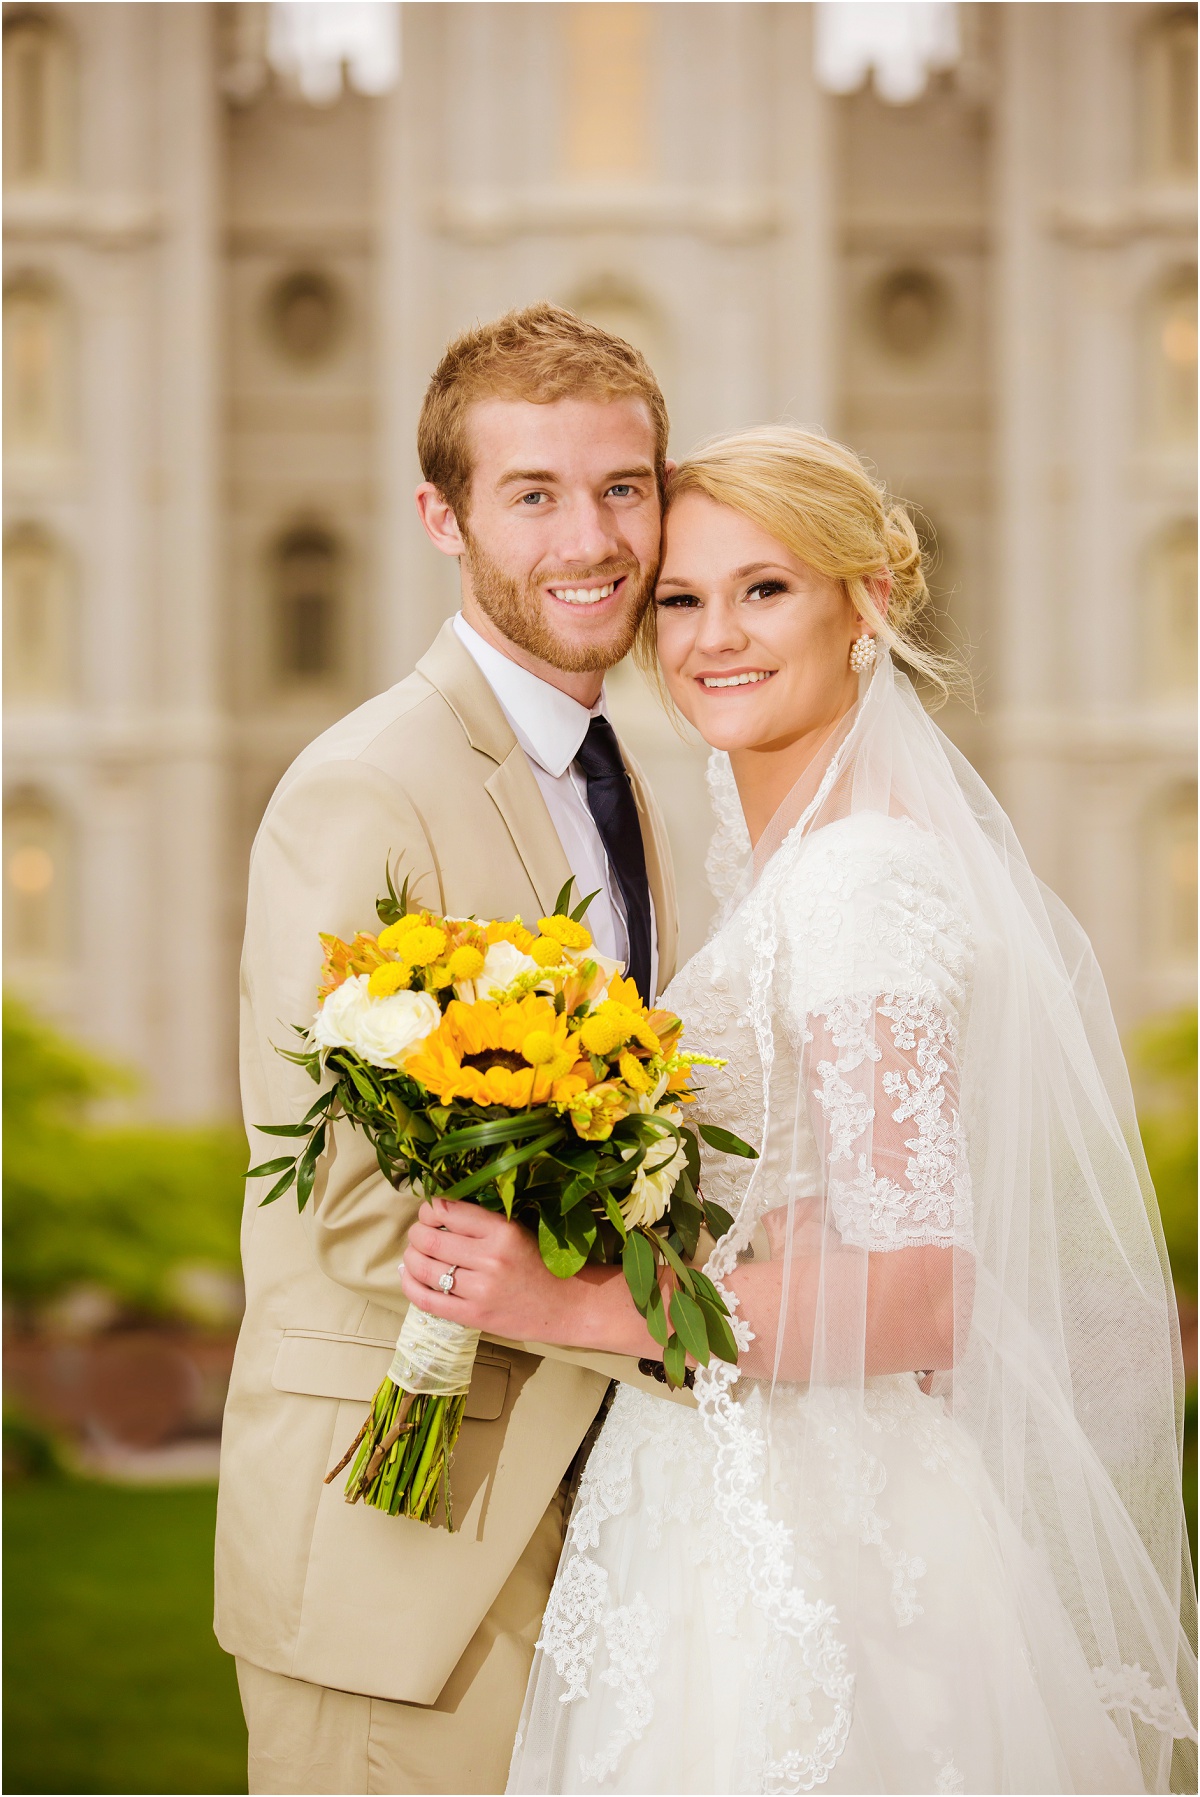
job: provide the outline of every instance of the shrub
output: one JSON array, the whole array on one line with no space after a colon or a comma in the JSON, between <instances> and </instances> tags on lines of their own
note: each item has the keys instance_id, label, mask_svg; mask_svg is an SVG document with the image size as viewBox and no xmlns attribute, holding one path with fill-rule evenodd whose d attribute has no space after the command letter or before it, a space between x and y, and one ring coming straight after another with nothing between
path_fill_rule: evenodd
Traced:
<instances>
[{"instance_id":1,"label":"shrub","mask_svg":"<svg viewBox=\"0 0 1200 1797\"><path fill-rule=\"evenodd\" d=\"M5 1295L19 1310L32 1311L79 1285L100 1286L133 1311L162 1315L180 1309L178 1271L182 1263L199 1263L236 1273L246 1151L241 1132L227 1127L176 1129L163 1126L105 1126L93 1120L99 1102L133 1086L130 1078L95 1055L72 1044L14 1000L6 998L3 1011L5 1168L4 1283Z\"/></svg>"}]
</instances>

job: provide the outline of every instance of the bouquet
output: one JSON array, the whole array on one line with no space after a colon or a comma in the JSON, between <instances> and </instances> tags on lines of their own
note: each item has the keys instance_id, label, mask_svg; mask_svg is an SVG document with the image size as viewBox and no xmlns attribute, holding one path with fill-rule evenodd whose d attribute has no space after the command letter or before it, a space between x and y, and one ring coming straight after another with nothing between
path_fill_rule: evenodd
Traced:
<instances>
[{"instance_id":1,"label":"bouquet","mask_svg":"<svg viewBox=\"0 0 1200 1797\"><path fill-rule=\"evenodd\" d=\"M340 1115L368 1136L387 1180L430 1196L473 1202L529 1226L548 1270L566 1279L588 1264L620 1264L634 1303L662 1351L663 1376L676 1389L685 1382L687 1361L737 1360L728 1311L712 1281L692 1265L702 1224L716 1238L731 1225L729 1214L700 1195L697 1135L682 1122L694 1067L724 1063L681 1050L682 1022L667 1011L649 1009L615 963L597 952L583 920L589 899L568 913L571 881L534 931L514 919L479 922L409 908L407 880L397 895L389 872L379 935L321 936L325 956L316 1014L299 1050L279 1050L326 1086L301 1123L264 1126L264 1134L304 1139L297 1152L252 1168L247 1177L279 1176L261 1203L272 1203L294 1186L301 1211L308 1201L330 1121ZM451 1529L449 1470L481 1332L409 1307L393 1361L360 1432L326 1483L352 1462L345 1497L432 1524L440 1506ZM699 1135L715 1150L753 1157L756 1151L726 1130L700 1124Z\"/></svg>"}]
</instances>

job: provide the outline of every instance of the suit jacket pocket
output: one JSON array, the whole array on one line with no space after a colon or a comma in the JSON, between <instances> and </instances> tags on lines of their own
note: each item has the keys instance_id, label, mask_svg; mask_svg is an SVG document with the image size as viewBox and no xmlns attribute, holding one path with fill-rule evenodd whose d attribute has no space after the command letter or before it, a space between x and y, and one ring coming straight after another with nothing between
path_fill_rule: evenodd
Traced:
<instances>
[{"instance_id":1,"label":"suit jacket pocket","mask_svg":"<svg viewBox=\"0 0 1200 1797\"><path fill-rule=\"evenodd\" d=\"M299 1394L369 1403L388 1370L395 1350L394 1340L322 1331L285 1328L275 1359L272 1382L275 1389ZM465 1410L466 1417L478 1421L498 1421L504 1409L512 1363L501 1353L484 1344L478 1352Z\"/></svg>"}]
</instances>

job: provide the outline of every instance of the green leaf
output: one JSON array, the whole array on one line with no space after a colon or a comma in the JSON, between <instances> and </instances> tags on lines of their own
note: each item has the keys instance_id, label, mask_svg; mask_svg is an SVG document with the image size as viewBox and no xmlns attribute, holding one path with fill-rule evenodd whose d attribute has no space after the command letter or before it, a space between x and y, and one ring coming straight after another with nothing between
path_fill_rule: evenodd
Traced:
<instances>
[{"instance_id":1,"label":"green leaf","mask_svg":"<svg viewBox=\"0 0 1200 1797\"><path fill-rule=\"evenodd\" d=\"M441 1197L458 1200L468 1197L510 1170L524 1165L561 1138L561 1129L556 1127L553 1131L546 1133L525 1146L511 1148L487 1163L485 1167L440 1192Z\"/></svg>"},{"instance_id":2,"label":"green leaf","mask_svg":"<svg viewBox=\"0 0 1200 1797\"><path fill-rule=\"evenodd\" d=\"M603 1198L605 1209L609 1219L617 1230L623 1243L627 1239L628 1229L619 1205L609 1191L603 1191Z\"/></svg>"},{"instance_id":3,"label":"green leaf","mask_svg":"<svg viewBox=\"0 0 1200 1797\"><path fill-rule=\"evenodd\" d=\"M690 1295L693 1291L692 1274L666 1238L659 1236L657 1241L668 1263L679 1279L684 1288Z\"/></svg>"},{"instance_id":4,"label":"green leaf","mask_svg":"<svg viewBox=\"0 0 1200 1797\"><path fill-rule=\"evenodd\" d=\"M681 1175L672 1193L669 1210L670 1222L680 1238L684 1252L691 1258L696 1253L703 1216L701 1209L693 1200L691 1184L685 1173Z\"/></svg>"},{"instance_id":5,"label":"green leaf","mask_svg":"<svg viewBox=\"0 0 1200 1797\"><path fill-rule=\"evenodd\" d=\"M686 1356L684 1346L678 1334L672 1334L664 1348L663 1363L669 1385L675 1390L684 1387L686 1376Z\"/></svg>"},{"instance_id":6,"label":"green leaf","mask_svg":"<svg viewBox=\"0 0 1200 1797\"><path fill-rule=\"evenodd\" d=\"M596 1240L598 1228L597 1219L587 1207L577 1207L564 1217L563 1224L568 1241L578 1250L582 1251L586 1258Z\"/></svg>"},{"instance_id":7,"label":"green leaf","mask_svg":"<svg viewBox=\"0 0 1200 1797\"><path fill-rule=\"evenodd\" d=\"M719 1239L733 1226L733 1217L724 1208L709 1200L702 1200L706 1226L714 1239Z\"/></svg>"},{"instance_id":8,"label":"green leaf","mask_svg":"<svg viewBox=\"0 0 1200 1797\"><path fill-rule=\"evenodd\" d=\"M430 1162L436 1162L453 1154L542 1133L549 1122L559 1123L556 1114L547 1105L519 1115L448 1131L430 1152ZM565 1126L558 1124L559 1128L565 1133Z\"/></svg>"},{"instance_id":9,"label":"green leaf","mask_svg":"<svg viewBox=\"0 0 1200 1797\"><path fill-rule=\"evenodd\" d=\"M497 1189L507 1217L511 1220L516 1186L516 1169L511 1169L499 1175L496 1181Z\"/></svg>"},{"instance_id":10,"label":"green leaf","mask_svg":"<svg viewBox=\"0 0 1200 1797\"><path fill-rule=\"evenodd\" d=\"M704 1272L698 1269L692 1269L691 1274L694 1294L699 1302L709 1304L721 1314L727 1314L725 1305L714 1283Z\"/></svg>"},{"instance_id":11,"label":"green leaf","mask_svg":"<svg viewBox=\"0 0 1200 1797\"><path fill-rule=\"evenodd\" d=\"M326 1093L322 1094L305 1115L304 1123L310 1123L318 1116L322 1114L328 1115L335 1105L338 1096L336 1087L331 1087Z\"/></svg>"},{"instance_id":12,"label":"green leaf","mask_svg":"<svg viewBox=\"0 0 1200 1797\"><path fill-rule=\"evenodd\" d=\"M665 1347L668 1337L667 1315L661 1291L656 1281L647 1307L644 1314L649 1333L660 1347Z\"/></svg>"},{"instance_id":13,"label":"green leaf","mask_svg":"<svg viewBox=\"0 0 1200 1797\"><path fill-rule=\"evenodd\" d=\"M299 1210L303 1211L311 1194L314 1182L317 1161L325 1149L326 1127L322 1122L314 1132L298 1164L296 1181L298 1206Z\"/></svg>"},{"instance_id":14,"label":"green leaf","mask_svg":"<svg viewBox=\"0 0 1200 1797\"><path fill-rule=\"evenodd\" d=\"M758 1151L735 1134L718 1126L707 1124L699 1124L698 1129L702 1138L707 1145L717 1151L749 1159L759 1159Z\"/></svg>"},{"instance_id":15,"label":"green leaf","mask_svg":"<svg viewBox=\"0 0 1200 1797\"><path fill-rule=\"evenodd\" d=\"M683 1149L686 1157L687 1173L694 1191L699 1192L701 1166L699 1147L694 1131L686 1126L681 1132Z\"/></svg>"},{"instance_id":16,"label":"green leaf","mask_svg":"<svg viewBox=\"0 0 1200 1797\"><path fill-rule=\"evenodd\" d=\"M701 1364L707 1364L709 1359L708 1333L704 1313L694 1299L681 1289L677 1289L672 1295L670 1303L670 1320L685 1348L694 1360Z\"/></svg>"},{"instance_id":17,"label":"green leaf","mask_svg":"<svg viewBox=\"0 0 1200 1797\"><path fill-rule=\"evenodd\" d=\"M590 1195L591 1181L575 1176L562 1191L560 1202L561 1211L564 1216Z\"/></svg>"},{"instance_id":18,"label":"green leaf","mask_svg":"<svg viewBox=\"0 0 1200 1797\"><path fill-rule=\"evenodd\" d=\"M538 1220L538 1245L544 1263L552 1274L560 1278L566 1278L575 1274L586 1263L587 1253L569 1239L562 1223L556 1231L543 1213Z\"/></svg>"},{"instance_id":19,"label":"green leaf","mask_svg":"<svg viewBox=\"0 0 1200 1797\"><path fill-rule=\"evenodd\" d=\"M710 1349L718 1358L735 1365L738 1358L737 1346L726 1316L718 1313L706 1302L701 1300L698 1307L703 1317Z\"/></svg>"},{"instance_id":20,"label":"green leaf","mask_svg":"<svg viewBox=\"0 0 1200 1797\"><path fill-rule=\"evenodd\" d=\"M657 1290L656 1259L654 1251L647 1237L639 1229L629 1233L623 1249L622 1261L628 1286L637 1309L644 1314L653 1291Z\"/></svg>"},{"instance_id":21,"label":"green leaf","mask_svg":"<svg viewBox=\"0 0 1200 1797\"><path fill-rule=\"evenodd\" d=\"M570 897L571 890L574 884L574 877L572 874L561 889L555 901L551 915L566 915Z\"/></svg>"},{"instance_id":22,"label":"green leaf","mask_svg":"<svg viewBox=\"0 0 1200 1797\"><path fill-rule=\"evenodd\" d=\"M259 1208L273 1202L288 1190L296 1176L296 1167L293 1163L286 1172L264 1197L260 1202Z\"/></svg>"},{"instance_id":23,"label":"green leaf","mask_svg":"<svg viewBox=\"0 0 1200 1797\"><path fill-rule=\"evenodd\" d=\"M347 1060L343 1065L353 1084L361 1096L370 1104L377 1106L380 1101L380 1095L374 1083L358 1064Z\"/></svg>"},{"instance_id":24,"label":"green leaf","mask_svg":"<svg viewBox=\"0 0 1200 1797\"><path fill-rule=\"evenodd\" d=\"M304 1122L274 1126L255 1126L258 1133L275 1136L290 1137L306 1137L309 1133L309 1125Z\"/></svg>"},{"instance_id":25,"label":"green leaf","mask_svg":"<svg viewBox=\"0 0 1200 1797\"><path fill-rule=\"evenodd\" d=\"M583 918L592 902L598 895L601 889L597 889L586 897L571 911L570 915L573 921L580 922Z\"/></svg>"},{"instance_id":26,"label":"green leaf","mask_svg":"<svg viewBox=\"0 0 1200 1797\"><path fill-rule=\"evenodd\" d=\"M280 1157L251 1168L245 1175L246 1179L265 1177L277 1174L295 1164L294 1157Z\"/></svg>"}]
</instances>

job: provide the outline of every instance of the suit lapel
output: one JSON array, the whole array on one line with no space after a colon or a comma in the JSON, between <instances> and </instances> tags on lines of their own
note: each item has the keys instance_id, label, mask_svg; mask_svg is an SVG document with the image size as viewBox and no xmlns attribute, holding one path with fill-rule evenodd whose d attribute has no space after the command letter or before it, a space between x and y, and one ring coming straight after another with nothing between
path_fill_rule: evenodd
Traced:
<instances>
[{"instance_id":1,"label":"suit lapel","mask_svg":"<svg viewBox=\"0 0 1200 1797\"><path fill-rule=\"evenodd\" d=\"M484 783L506 824L545 914L551 913L556 898L572 872L537 783L524 753L515 742L512 750Z\"/></svg>"},{"instance_id":2,"label":"suit lapel","mask_svg":"<svg viewBox=\"0 0 1200 1797\"><path fill-rule=\"evenodd\" d=\"M457 636L451 620L446 622L417 667L453 710L473 748L497 764L484 783L507 828L538 899L547 914L572 871L536 779L485 676ZM677 941L676 901L669 849L660 829L644 777L622 747L632 781L640 821L657 934L660 986L665 985L674 970Z\"/></svg>"},{"instance_id":3,"label":"suit lapel","mask_svg":"<svg viewBox=\"0 0 1200 1797\"><path fill-rule=\"evenodd\" d=\"M502 817L544 912L548 913L571 871L537 781L485 676L457 636L452 621L447 621L417 668L441 694L458 719L472 747L497 764L483 784Z\"/></svg>"}]
</instances>

